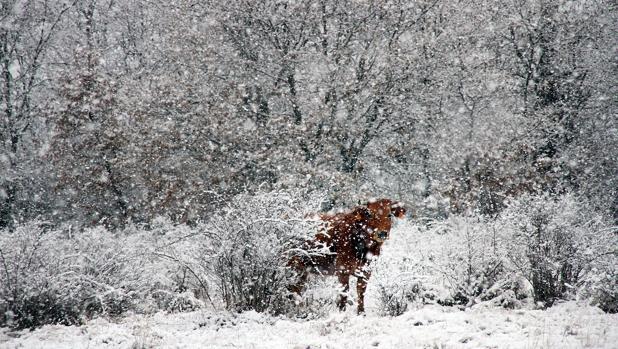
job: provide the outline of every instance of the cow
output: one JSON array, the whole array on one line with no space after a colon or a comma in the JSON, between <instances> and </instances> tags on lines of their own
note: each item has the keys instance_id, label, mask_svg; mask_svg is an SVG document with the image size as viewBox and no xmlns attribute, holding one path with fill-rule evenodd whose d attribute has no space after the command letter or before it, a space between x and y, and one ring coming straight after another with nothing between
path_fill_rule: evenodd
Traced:
<instances>
[{"instance_id":1,"label":"cow","mask_svg":"<svg viewBox=\"0 0 618 349\"><path fill-rule=\"evenodd\" d=\"M370 274L369 263L379 255L383 244L389 237L392 225L392 218L404 218L406 210L402 204L389 199L371 200L364 205L357 206L348 212L331 215L324 214L319 217L322 222L321 226L314 239L305 242L302 249L307 253L294 255L288 262L288 266L297 273L298 280L287 288L292 292L301 295L305 284L310 274L329 275L336 275L342 286L342 290L336 304L340 310L345 310L350 277L357 277L358 314L364 313L364 296Z\"/></svg>"}]
</instances>

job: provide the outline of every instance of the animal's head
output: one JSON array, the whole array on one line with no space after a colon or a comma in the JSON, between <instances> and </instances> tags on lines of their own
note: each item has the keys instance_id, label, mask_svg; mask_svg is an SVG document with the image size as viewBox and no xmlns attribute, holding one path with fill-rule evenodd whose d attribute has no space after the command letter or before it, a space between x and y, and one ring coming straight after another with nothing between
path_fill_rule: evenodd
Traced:
<instances>
[{"instance_id":1,"label":"animal's head","mask_svg":"<svg viewBox=\"0 0 618 349\"><path fill-rule=\"evenodd\" d=\"M381 199L379 200L371 200L366 205L368 212L369 219L367 221L367 231L370 235L372 240L381 243L389 238L392 225L392 218L405 218L406 210L402 203L393 201L389 199Z\"/></svg>"},{"instance_id":2,"label":"animal's head","mask_svg":"<svg viewBox=\"0 0 618 349\"><path fill-rule=\"evenodd\" d=\"M363 206L357 206L352 210L351 214L355 223L359 225L367 225L368 221L372 218L372 214L371 212L367 207Z\"/></svg>"}]
</instances>

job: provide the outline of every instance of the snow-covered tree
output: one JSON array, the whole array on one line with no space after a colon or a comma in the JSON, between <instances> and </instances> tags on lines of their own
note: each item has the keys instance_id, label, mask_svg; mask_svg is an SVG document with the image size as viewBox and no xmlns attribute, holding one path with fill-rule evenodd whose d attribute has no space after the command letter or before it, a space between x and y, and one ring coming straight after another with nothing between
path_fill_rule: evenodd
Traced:
<instances>
[{"instance_id":1,"label":"snow-covered tree","mask_svg":"<svg viewBox=\"0 0 618 349\"><path fill-rule=\"evenodd\" d=\"M25 1L3 0L0 4L0 227L11 226L22 217L38 215L49 208L44 205L46 191L45 168L40 155L46 150L48 125L43 116L51 101L51 97L47 92L50 86L46 74L51 52L56 49L55 40L67 14L74 4L70 1L57 1L51 4L45 1Z\"/></svg>"}]
</instances>

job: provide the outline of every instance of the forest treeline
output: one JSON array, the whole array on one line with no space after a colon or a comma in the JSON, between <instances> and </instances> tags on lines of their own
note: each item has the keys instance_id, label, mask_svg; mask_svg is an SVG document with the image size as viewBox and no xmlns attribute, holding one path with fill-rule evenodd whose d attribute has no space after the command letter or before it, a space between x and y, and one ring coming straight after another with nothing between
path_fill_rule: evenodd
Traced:
<instances>
[{"instance_id":1,"label":"forest treeline","mask_svg":"<svg viewBox=\"0 0 618 349\"><path fill-rule=\"evenodd\" d=\"M616 116L616 4L606 0L500 0L496 1L462 0L254 1L72 0L0 0L0 227L11 229L33 219L86 227L102 224L114 229L132 223L148 223L160 215L180 223L196 223L237 193L294 188L327 192L329 200L323 207L346 206L368 196L390 196L406 202L418 217L446 217L450 212L495 215L510 199L526 194L575 195L615 222L618 217L618 124Z\"/></svg>"}]
</instances>

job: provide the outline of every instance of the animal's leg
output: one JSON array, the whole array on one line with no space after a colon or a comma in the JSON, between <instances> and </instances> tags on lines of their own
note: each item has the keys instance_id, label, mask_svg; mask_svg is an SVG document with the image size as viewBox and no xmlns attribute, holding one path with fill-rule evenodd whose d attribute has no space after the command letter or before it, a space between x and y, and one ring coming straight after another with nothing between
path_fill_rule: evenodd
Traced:
<instances>
[{"instance_id":1,"label":"animal's leg","mask_svg":"<svg viewBox=\"0 0 618 349\"><path fill-rule=\"evenodd\" d=\"M365 312L364 305L364 296L367 286L367 282L370 275L371 274L367 272L363 272L362 274L357 276L357 288L358 302L358 306L357 310L358 314L361 314Z\"/></svg>"},{"instance_id":2,"label":"animal's leg","mask_svg":"<svg viewBox=\"0 0 618 349\"><path fill-rule=\"evenodd\" d=\"M347 303L347 295L349 291L349 279L350 275L347 273L343 272L338 274L338 279L341 284L342 284L343 288L339 296L337 303L338 308L342 311L346 309L345 308Z\"/></svg>"}]
</instances>

